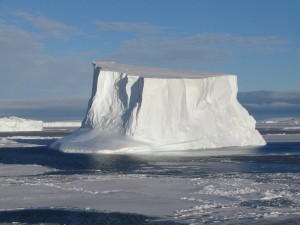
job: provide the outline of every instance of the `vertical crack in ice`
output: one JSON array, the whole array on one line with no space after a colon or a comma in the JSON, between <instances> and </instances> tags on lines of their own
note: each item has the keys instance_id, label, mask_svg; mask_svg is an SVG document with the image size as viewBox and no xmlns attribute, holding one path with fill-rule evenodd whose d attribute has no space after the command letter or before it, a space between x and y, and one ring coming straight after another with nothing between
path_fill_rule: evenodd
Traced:
<instances>
[{"instance_id":1,"label":"vertical crack in ice","mask_svg":"<svg viewBox=\"0 0 300 225\"><path fill-rule=\"evenodd\" d=\"M127 84L128 86L128 76L125 74L122 73L121 72L119 81L117 83L116 88L117 86L118 97L120 100L123 106L123 108L125 112L121 117L122 121L122 129L121 133L124 134L126 133L126 125L128 121L129 116L126 115L128 111L129 106L130 107L128 103L128 95L126 89ZM132 94L132 92L130 97L131 99ZM123 76L124 74L124 78Z\"/></svg>"},{"instance_id":2,"label":"vertical crack in ice","mask_svg":"<svg viewBox=\"0 0 300 225\"><path fill-rule=\"evenodd\" d=\"M143 77L139 77L138 81L139 93L138 91L137 101L137 105L136 120L136 127L138 124L138 117L140 110L142 102L142 98L144 85L144 79Z\"/></svg>"},{"instance_id":3,"label":"vertical crack in ice","mask_svg":"<svg viewBox=\"0 0 300 225\"><path fill-rule=\"evenodd\" d=\"M91 114L90 110L94 101L95 96L96 96L98 80L99 79L100 71L101 68L100 68L94 64L94 71L93 80L92 91L91 96L88 103L87 112L85 117L83 121L82 122L82 127L87 127L92 128L92 124L90 120L91 116Z\"/></svg>"},{"instance_id":4,"label":"vertical crack in ice","mask_svg":"<svg viewBox=\"0 0 300 225\"><path fill-rule=\"evenodd\" d=\"M212 95L213 103L215 106L217 110L213 110L214 118L215 116L215 121L217 121L221 120L222 123L217 123L217 128L220 134L221 132L221 124L223 124L222 119L223 119L220 113L220 110L219 103L218 99L217 99L214 91L212 91ZM216 79L213 78L213 83L216 83L217 82ZM214 87L215 89L215 85L213 85Z\"/></svg>"},{"instance_id":5,"label":"vertical crack in ice","mask_svg":"<svg viewBox=\"0 0 300 225\"><path fill-rule=\"evenodd\" d=\"M181 107L180 116L181 118L185 118L187 122L188 120L189 122L189 116L187 104L187 93L185 81L186 80L182 79L183 93L183 95L181 99Z\"/></svg>"},{"instance_id":6,"label":"vertical crack in ice","mask_svg":"<svg viewBox=\"0 0 300 225\"><path fill-rule=\"evenodd\" d=\"M125 85L122 85L122 89L121 87L122 92L119 97L122 98L122 94L123 95L127 97L122 100L125 110L121 117L122 121L122 126L124 130L124 135L128 130L128 128L132 126L131 125L133 117L133 113L136 108L136 113L135 118L137 124L138 113L140 109L142 100L142 95L144 80L144 78L140 77L133 84L130 89L130 97L128 102L128 95L126 91L126 86L128 83L128 77ZM131 128L134 129L136 128ZM131 132L133 131L128 131Z\"/></svg>"}]
</instances>

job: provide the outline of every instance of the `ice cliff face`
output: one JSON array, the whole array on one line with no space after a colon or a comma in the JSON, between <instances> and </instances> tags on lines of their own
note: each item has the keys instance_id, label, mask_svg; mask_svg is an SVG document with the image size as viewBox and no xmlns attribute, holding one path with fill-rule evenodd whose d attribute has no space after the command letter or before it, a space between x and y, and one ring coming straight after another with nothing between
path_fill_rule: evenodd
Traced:
<instances>
[{"instance_id":1,"label":"ice cliff face","mask_svg":"<svg viewBox=\"0 0 300 225\"><path fill-rule=\"evenodd\" d=\"M187 72L153 69L148 69L101 62L95 64L93 88L87 114L80 130L56 143L55 147L67 151L78 151L133 150L152 149L177 150L224 147L229 146L264 145L265 141L255 129L255 121L237 101L237 76L220 74L198 74Z\"/></svg>"}]
</instances>

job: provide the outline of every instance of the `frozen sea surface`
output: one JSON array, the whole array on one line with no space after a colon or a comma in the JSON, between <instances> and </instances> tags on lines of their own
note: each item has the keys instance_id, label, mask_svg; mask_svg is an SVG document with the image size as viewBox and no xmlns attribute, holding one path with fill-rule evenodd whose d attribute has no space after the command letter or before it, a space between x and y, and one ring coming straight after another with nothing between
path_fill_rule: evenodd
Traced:
<instances>
[{"instance_id":1,"label":"frozen sea surface","mask_svg":"<svg viewBox=\"0 0 300 225\"><path fill-rule=\"evenodd\" d=\"M269 142L266 147L252 148L225 148L213 150L198 150L168 153L162 152L155 155L140 154L132 155L102 154L68 154L49 149L48 146L61 135L53 133L49 136L36 133L28 133L15 136L8 134L0 137L0 224L7 224L299 224L300 216L300 140L295 139L291 142Z\"/></svg>"}]
</instances>

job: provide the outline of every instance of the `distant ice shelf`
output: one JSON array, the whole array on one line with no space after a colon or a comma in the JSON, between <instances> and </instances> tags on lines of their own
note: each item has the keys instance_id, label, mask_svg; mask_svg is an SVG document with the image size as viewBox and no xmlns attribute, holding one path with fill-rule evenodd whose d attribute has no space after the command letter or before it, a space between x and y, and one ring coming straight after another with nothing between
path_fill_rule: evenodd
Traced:
<instances>
[{"instance_id":1,"label":"distant ice shelf","mask_svg":"<svg viewBox=\"0 0 300 225\"><path fill-rule=\"evenodd\" d=\"M43 124L43 128L56 128L73 127L81 127L81 121L61 121L57 122L44 122Z\"/></svg>"},{"instance_id":2,"label":"distant ice shelf","mask_svg":"<svg viewBox=\"0 0 300 225\"><path fill-rule=\"evenodd\" d=\"M10 132L29 131L42 131L43 129L43 121L38 120L34 120L26 119L15 117L3 117L5 118L0 118L0 132Z\"/></svg>"},{"instance_id":3,"label":"distant ice shelf","mask_svg":"<svg viewBox=\"0 0 300 225\"><path fill-rule=\"evenodd\" d=\"M110 62L94 62L94 74L92 92L87 113L79 130L54 143L51 147L68 152L100 152L104 153L127 152L140 152L162 150L178 150L214 148L233 146L265 145L265 141L255 128L256 122L240 104L237 100L237 77L234 75L201 73L129 66Z\"/></svg>"},{"instance_id":4,"label":"distant ice shelf","mask_svg":"<svg viewBox=\"0 0 300 225\"><path fill-rule=\"evenodd\" d=\"M81 126L81 121L69 121L49 122L44 122L40 120L37 120L27 119L11 116L13 117L8 117L0 118L0 132L23 132L38 131L42 131L46 129L57 128L76 128Z\"/></svg>"}]
</instances>

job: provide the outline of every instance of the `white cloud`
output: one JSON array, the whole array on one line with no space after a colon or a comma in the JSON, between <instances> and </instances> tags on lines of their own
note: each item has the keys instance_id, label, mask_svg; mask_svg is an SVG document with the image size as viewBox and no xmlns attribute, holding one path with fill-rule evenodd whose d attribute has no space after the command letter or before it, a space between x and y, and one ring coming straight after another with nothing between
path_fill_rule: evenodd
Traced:
<instances>
[{"instance_id":1,"label":"white cloud","mask_svg":"<svg viewBox=\"0 0 300 225\"><path fill-rule=\"evenodd\" d=\"M240 99L246 102L283 102L281 101L290 102L299 102L300 104L300 92L284 92L264 91L255 91L253 92L243 92L239 93L239 97L242 98Z\"/></svg>"},{"instance_id":2,"label":"white cloud","mask_svg":"<svg viewBox=\"0 0 300 225\"><path fill-rule=\"evenodd\" d=\"M67 54L61 56L49 55L42 53L44 46L40 37L35 33L28 32L18 27L10 25L0 20L0 80L0 97L5 98L32 97L39 93L37 97L47 96L72 95L90 95L89 89L92 78L88 76L92 73L92 66L83 60L90 57L95 53L91 52L86 52Z\"/></svg>"},{"instance_id":3,"label":"white cloud","mask_svg":"<svg viewBox=\"0 0 300 225\"><path fill-rule=\"evenodd\" d=\"M279 108L285 107L290 108L300 107L300 105L298 104L294 104L286 102L273 102L269 105L272 107Z\"/></svg>"},{"instance_id":4,"label":"white cloud","mask_svg":"<svg viewBox=\"0 0 300 225\"><path fill-rule=\"evenodd\" d=\"M28 32L20 29L17 27L10 25L6 24L3 20L0 20L0 38L1 50L1 54L6 54L10 51L14 49L19 51L28 53L33 51L40 50L42 49L43 45L41 44L39 36L33 33Z\"/></svg>"},{"instance_id":5,"label":"white cloud","mask_svg":"<svg viewBox=\"0 0 300 225\"><path fill-rule=\"evenodd\" d=\"M61 97L59 98L49 98L27 99L14 99L6 100L0 99L0 117L15 116L25 118L40 119L46 121L50 119L58 121L65 120L78 120L83 119L86 111L87 106L88 98L81 98L83 97L75 98L69 98Z\"/></svg>"},{"instance_id":6,"label":"white cloud","mask_svg":"<svg viewBox=\"0 0 300 225\"><path fill-rule=\"evenodd\" d=\"M32 62L32 56L36 53L43 49L43 45L40 40L39 36L37 34L28 32L19 28L8 24L1 20L0 21L0 62L1 76L11 76L14 68L19 66L27 68L27 63Z\"/></svg>"},{"instance_id":7,"label":"white cloud","mask_svg":"<svg viewBox=\"0 0 300 225\"><path fill-rule=\"evenodd\" d=\"M281 92L261 91L257 91L255 92L242 92L238 94L239 99L242 104L246 107L250 109L274 109L272 110L279 109L299 109L300 111L300 92Z\"/></svg>"},{"instance_id":8,"label":"white cloud","mask_svg":"<svg viewBox=\"0 0 300 225\"><path fill-rule=\"evenodd\" d=\"M242 104L247 108L262 109L278 109L282 108L283 109L287 109L300 108L300 104L294 104L286 102L272 102L270 103L246 103Z\"/></svg>"},{"instance_id":9,"label":"white cloud","mask_svg":"<svg viewBox=\"0 0 300 225\"><path fill-rule=\"evenodd\" d=\"M242 48L249 51L257 51L266 53L272 51L285 51L289 50L286 47L289 43L288 39L271 36L236 36L229 34L225 33L221 34L211 33L203 33L185 39L190 43L196 45L201 44L205 44L212 45L217 47L226 48Z\"/></svg>"},{"instance_id":10,"label":"white cloud","mask_svg":"<svg viewBox=\"0 0 300 225\"><path fill-rule=\"evenodd\" d=\"M32 15L23 11L15 11L14 15L25 20L38 29L39 33L29 32L20 27L14 26L0 19L0 69L1 73L0 94L4 97L32 96L36 93L40 93L41 96L68 94L74 93L78 95L84 92L89 94L92 67L90 66L88 58L92 61L94 53L90 52L75 53L58 56L43 53L44 47L43 40L44 36L39 35L40 31L44 31L48 36L56 38L66 38L79 32L77 28L46 18L37 13ZM134 39L123 42L120 49L106 57L106 59L127 63L152 66L187 66L208 63L217 63L230 61L232 56L242 51L267 52L285 51L289 46L289 42L286 38L268 37L250 37L236 36L228 34L209 34L205 33L192 36L180 37L175 37L167 36L163 31L170 28L156 26L145 23L139 23L117 22L108 23L97 21L98 30L102 32L106 31L127 32L132 32L138 34Z\"/></svg>"},{"instance_id":11,"label":"white cloud","mask_svg":"<svg viewBox=\"0 0 300 225\"><path fill-rule=\"evenodd\" d=\"M300 92L269 92L269 97L277 100L296 100L300 101Z\"/></svg>"},{"instance_id":12,"label":"white cloud","mask_svg":"<svg viewBox=\"0 0 300 225\"><path fill-rule=\"evenodd\" d=\"M102 32L110 31L123 32L130 32L142 34L158 33L164 30L169 29L168 27L157 26L146 23L130 22L109 22L99 21L95 21L95 23L97 31Z\"/></svg>"},{"instance_id":13,"label":"white cloud","mask_svg":"<svg viewBox=\"0 0 300 225\"><path fill-rule=\"evenodd\" d=\"M34 27L44 31L48 36L55 38L62 39L66 39L71 35L78 34L79 30L75 27L58 22L45 17L38 13L30 14L24 11L16 11L12 14L23 19L28 22Z\"/></svg>"},{"instance_id":14,"label":"white cloud","mask_svg":"<svg viewBox=\"0 0 300 225\"><path fill-rule=\"evenodd\" d=\"M173 64L181 65L210 64L221 63L231 61L233 56L243 52L266 53L288 51L289 43L288 39L269 36L264 37L254 36L235 36L228 34L211 34L203 33L192 36L176 38L177 37L153 36L141 36L131 40L123 42L121 48L107 57L107 59L119 61L125 63L145 64L150 65L161 65Z\"/></svg>"},{"instance_id":15,"label":"white cloud","mask_svg":"<svg viewBox=\"0 0 300 225\"><path fill-rule=\"evenodd\" d=\"M65 98L63 97L58 99L56 98L48 98L26 99L0 99L0 108L3 110L26 110L30 109L30 110L51 109L51 110L58 109L63 109L74 108L83 109L87 106L88 98L81 97L73 98Z\"/></svg>"}]
</instances>

